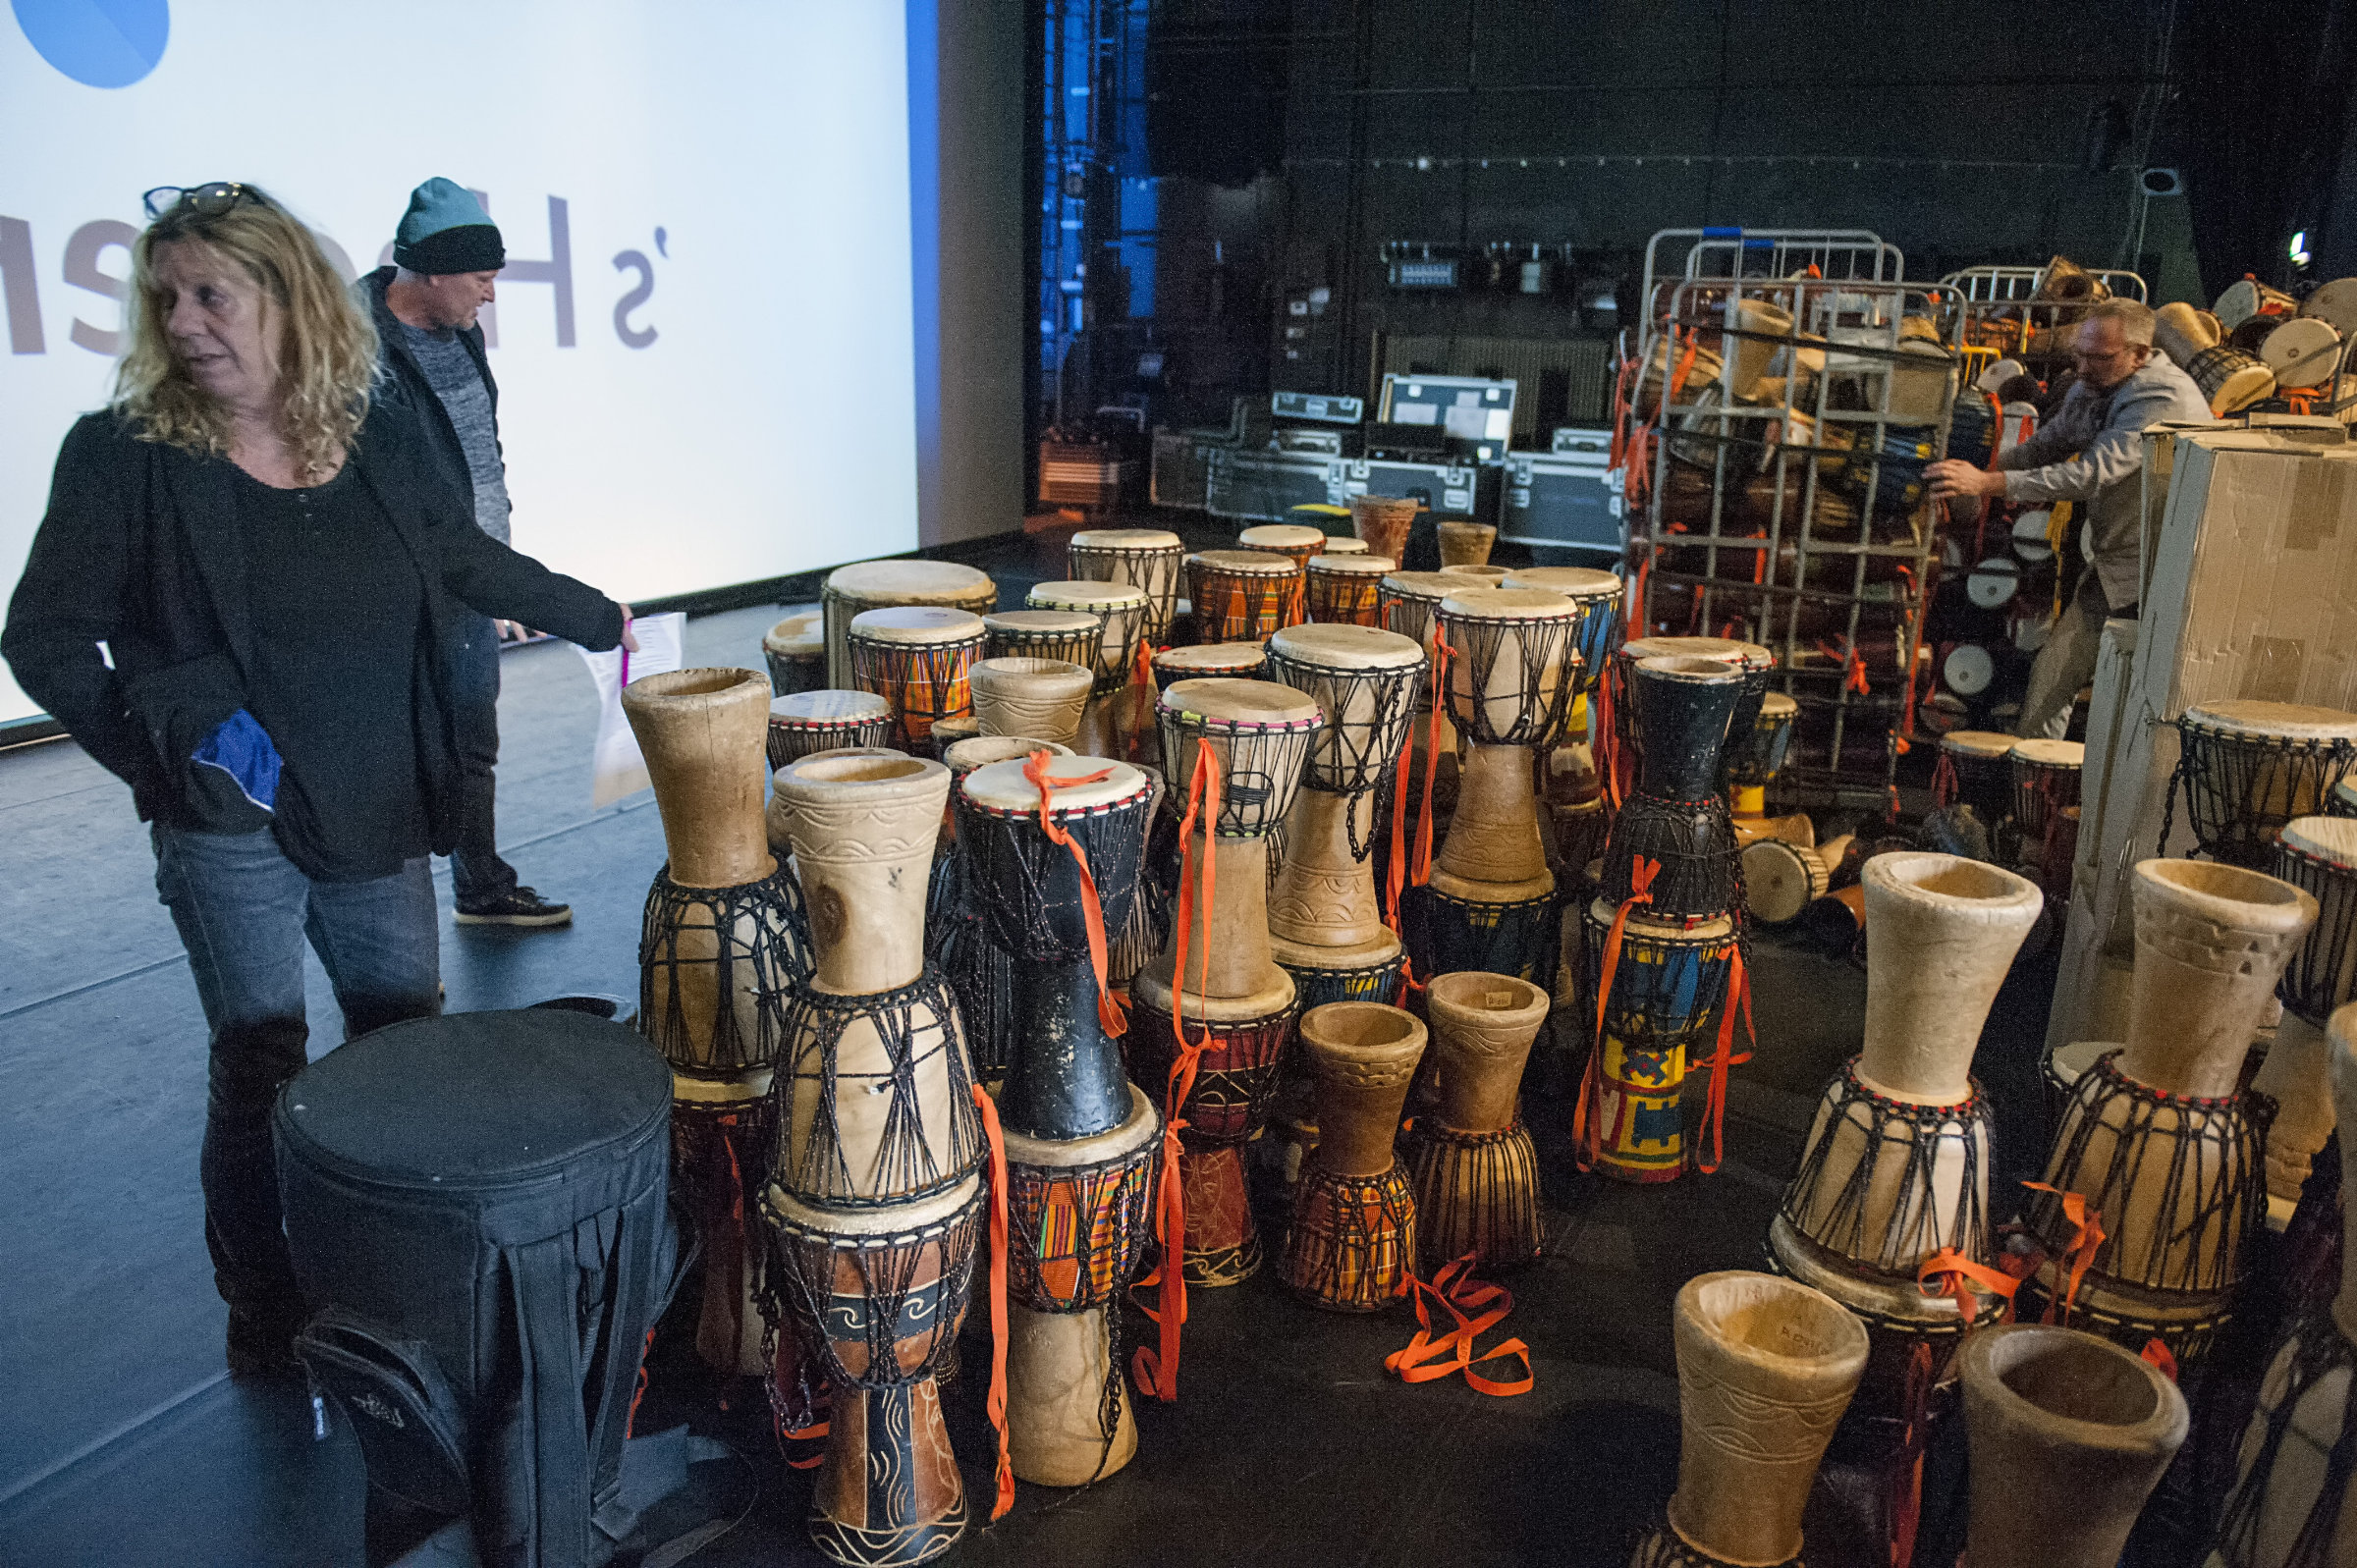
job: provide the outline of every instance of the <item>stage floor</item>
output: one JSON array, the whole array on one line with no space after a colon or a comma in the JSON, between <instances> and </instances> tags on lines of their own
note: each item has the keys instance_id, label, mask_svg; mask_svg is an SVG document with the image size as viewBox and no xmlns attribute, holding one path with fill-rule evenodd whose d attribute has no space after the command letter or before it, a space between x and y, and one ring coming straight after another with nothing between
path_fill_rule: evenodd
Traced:
<instances>
[{"instance_id":1,"label":"stage floor","mask_svg":"<svg viewBox=\"0 0 2357 1568\"><path fill-rule=\"evenodd\" d=\"M1535 1391L1491 1399L1454 1380L1407 1387L1382 1367L1415 1330L1406 1306L1367 1319L1318 1314L1285 1295L1267 1271L1235 1289L1191 1292L1178 1403L1142 1408L1138 1459L1110 1481L1071 1493L1024 1486L1009 1518L969 1533L952 1561L980 1564L1546 1565L1617 1568L1675 1482L1678 1417L1668 1306L1679 1283L1705 1270L1753 1267L1821 1087L1858 1044L1865 975L1846 958L1763 939L1754 962L1760 1048L1731 1083L1723 1169L1664 1186L1629 1187L1575 1173L1568 1157L1571 1084L1559 1056L1533 1064L1525 1109L1545 1164L1548 1241L1543 1260L1510 1277L1513 1316L1484 1343L1517 1335L1531 1346ZM229 1380L222 1367L223 1309L210 1284L195 1173L205 1089L202 1016L127 790L66 741L0 753L0 1183L9 1192L0 1236L0 1565L338 1568L363 1563L364 1486L356 1443L331 1411L320 1436L301 1387ZM451 926L447 862L436 866L449 1007L504 1008L574 991L633 996L640 902L665 851L651 793L590 811L591 681L571 648L542 643L504 656L501 843L528 885L576 906L571 928L530 934ZM810 1477L781 1464L755 1388L718 1389L669 1345L658 1349L639 1432L685 1421L735 1445L744 1463L702 1465L671 1523L685 1529L694 1507L750 1512L693 1564L818 1563L803 1531ZM2038 1072L2052 964L2025 961L1999 1002L1976 1069L1998 1106L1997 1211L2044 1140ZM976 1520L988 1511L993 1451L981 1411L989 1348L969 1327L962 1376L945 1394ZM784 610L763 606L690 622L689 663L761 667L760 634ZM1063 533L1013 539L986 565L1014 608L1032 581L1063 575ZM342 1040L342 1024L314 959L310 997L314 1055Z\"/></svg>"}]
</instances>

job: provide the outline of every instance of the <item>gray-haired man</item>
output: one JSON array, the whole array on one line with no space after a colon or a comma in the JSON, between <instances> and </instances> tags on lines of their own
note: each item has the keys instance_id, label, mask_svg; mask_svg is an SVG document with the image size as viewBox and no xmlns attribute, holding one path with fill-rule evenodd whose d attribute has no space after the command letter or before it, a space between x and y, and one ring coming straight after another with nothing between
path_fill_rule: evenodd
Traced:
<instances>
[{"instance_id":1,"label":"gray-haired man","mask_svg":"<svg viewBox=\"0 0 2357 1568\"><path fill-rule=\"evenodd\" d=\"M358 288L378 330L385 372L383 396L412 406L432 439L441 467L457 493L471 498L475 521L491 537L508 541L510 506L497 428L497 395L476 314L494 299L495 277L505 263L504 243L474 194L454 182L437 177L416 188L395 235L394 263L361 279ZM533 928L570 923L571 907L540 898L498 854L495 828L495 772L498 750L499 649L502 633L517 628L476 616L451 661L463 793L461 838L451 858L458 922Z\"/></svg>"},{"instance_id":2,"label":"gray-haired man","mask_svg":"<svg viewBox=\"0 0 2357 1568\"><path fill-rule=\"evenodd\" d=\"M2063 735L2076 694L2094 675L2105 619L2135 616L2139 596L2142 431L2159 423L2212 421L2207 399L2183 370L2154 351L2154 312L2140 302L2112 298L2095 306L2078 328L2073 348L2078 379L2036 434L2001 457L1995 473L1952 459L1931 464L1927 471L1935 498L1987 496L2033 507L2068 500L2082 508L2081 548L2086 561L2071 602L2056 621L2033 667L2015 732L2026 737Z\"/></svg>"}]
</instances>

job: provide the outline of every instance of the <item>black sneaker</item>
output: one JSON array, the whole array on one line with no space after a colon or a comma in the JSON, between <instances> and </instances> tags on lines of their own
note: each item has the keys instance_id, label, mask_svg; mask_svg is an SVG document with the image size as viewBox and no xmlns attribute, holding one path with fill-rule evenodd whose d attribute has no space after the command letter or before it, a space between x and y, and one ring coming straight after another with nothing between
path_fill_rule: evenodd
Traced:
<instances>
[{"instance_id":1,"label":"black sneaker","mask_svg":"<svg viewBox=\"0 0 2357 1568\"><path fill-rule=\"evenodd\" d=\"M228 1371L233 1378L246 1379L297 1376L301 1370L292 1344L301 1321L300 1316L232 1307L225 1339Z\"/></svg>"},{"instance_id":2,"label":"black sneaker","mask_svg":"<svg viewBox=\"0 0 2357 1568\"><path fill-rule=\"evenodd\" d=\"M519 886L504 895L489 898L463 900L457 905L455 923L535 928L568 925L574 916L569 905L541 899L531 888Z\"/></svg>"}]
</instances>

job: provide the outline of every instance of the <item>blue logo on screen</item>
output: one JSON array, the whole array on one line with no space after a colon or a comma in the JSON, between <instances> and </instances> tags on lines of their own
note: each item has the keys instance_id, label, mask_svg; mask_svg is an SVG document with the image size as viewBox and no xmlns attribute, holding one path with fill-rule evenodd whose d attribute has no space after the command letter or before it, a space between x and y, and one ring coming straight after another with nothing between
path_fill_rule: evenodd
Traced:
<instances>
[{"instance_id":1,"label":"blue logo on screen","mask_svg":"<svg viewBox=\"0 0 2357 1568\"><path fill-rule=\"evenodd\" d=\"M67 77L89 86L110 88L132 85L151 73L165 52L170 25L168 0L11 0L13 12L27 40L43 59Z\"/></svg>"}]
</instances>

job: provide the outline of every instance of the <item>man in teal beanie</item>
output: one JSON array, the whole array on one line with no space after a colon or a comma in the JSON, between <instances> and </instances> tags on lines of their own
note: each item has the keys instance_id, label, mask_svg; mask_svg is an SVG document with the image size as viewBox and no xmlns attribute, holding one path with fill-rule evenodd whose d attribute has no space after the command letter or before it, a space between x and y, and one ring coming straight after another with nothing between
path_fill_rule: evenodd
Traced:
<instances>
[{"instance_id":1,"label":"man in teal beanie","mask_svg":"<svg viewBox=\"0 0 2357 1568\"><path fill-rule=\"evenodd\" d=\"M411 406L433 441L438 460L457 494L471 499L475 522L492 537L508 542L510 506L497 428L497 393L476 315L495 298L495 279L506 260L502 237L473 192L449 179L433 178L416 188L397 228L392 264L361 279L357 287L379 332L385 375L380 395ZM494 831L500 639L503 625L478 617L451 658L463 789L461 838L452 859L458 922L534 928L570 923L570 907L540 898L498 854Z\"/></svg>"}]
</instances>

